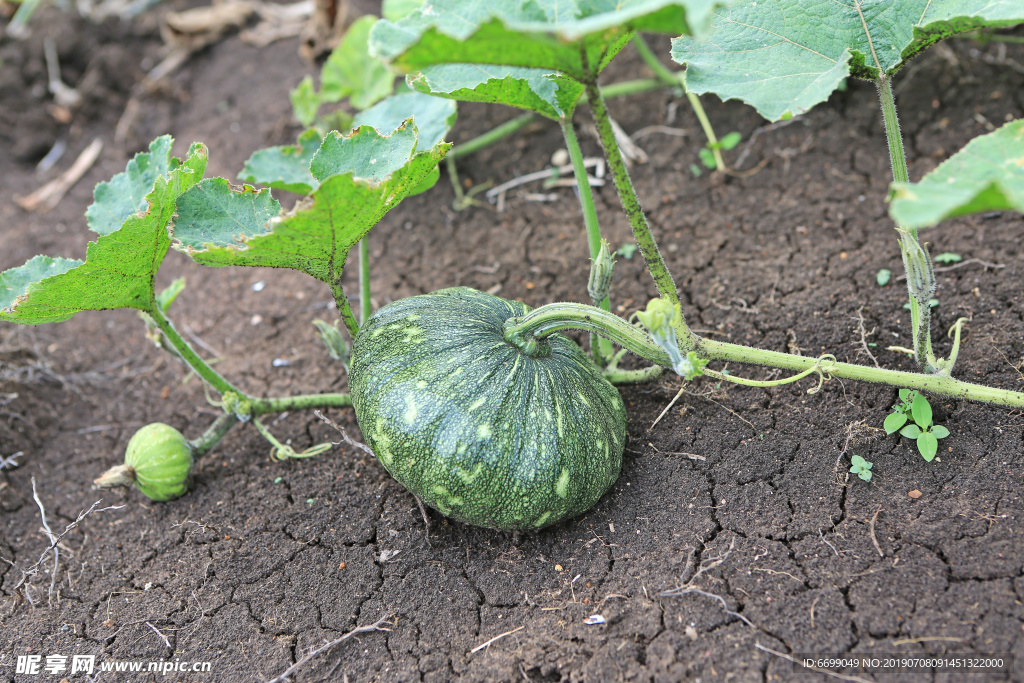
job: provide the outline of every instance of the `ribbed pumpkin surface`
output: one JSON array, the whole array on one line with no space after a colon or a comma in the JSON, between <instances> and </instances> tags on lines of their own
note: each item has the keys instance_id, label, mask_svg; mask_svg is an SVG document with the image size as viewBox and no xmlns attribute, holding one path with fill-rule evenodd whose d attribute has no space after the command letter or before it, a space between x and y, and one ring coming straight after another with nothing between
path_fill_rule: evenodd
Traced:
<instances>
[{"instance_id":1,"label":"ribbed pumpkin surface","mask_svg":"<svg viewBox=\"0 0 1024 683\"><path fill-rule=\"evenodd\" d=\"M618 391L607 382L575 343L557 334L549 337L551 355L531 359L504 340L501 327L507 318L526 314L530 307L467 288L453 288L397 301L377 311L357 334L351 361L350 390L358 422L370 447L393 477L428 504L448 516L470 524L499 529L543 528L590 509L618 478L625 441L626 414Z\"/></svg>"}]
</instances>

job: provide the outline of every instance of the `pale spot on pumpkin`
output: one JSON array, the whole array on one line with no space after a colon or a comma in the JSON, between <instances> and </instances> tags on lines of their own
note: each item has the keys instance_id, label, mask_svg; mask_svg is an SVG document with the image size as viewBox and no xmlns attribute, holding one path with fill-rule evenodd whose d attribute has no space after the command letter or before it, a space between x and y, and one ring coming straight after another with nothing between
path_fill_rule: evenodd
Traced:
<instances>
[{"instance_id":1,"label":"pale spot on pumpkin","mask_svg":"<svg viewBox=\"0 0 1024 683\"><path fill-rule=\"evenodd\" d=\"M546 521L550 518L552 514L551 511L545 511L541 516L534 520L533 525L537 527L543 526Z\"/></svg>"},{"instance_id":2,"label":"pale spot on pumpkin","mask_svg":"<svg viewBox=\"0 0 1024 683\"><path fill-rule=\"evenodd\" d=\"M490 426L486 424L478 425L477 431L477 435L479 439L489 439L492 435L492 430Z\"/></svg>"},{"instance_id":3,"label":"pale spot on pumpkin","mask_svg":"<svg viewBox=\"0 0 1024 683\"><path fill-rule=\"evenodd\" d=\"M436 501L448 508L463 505L464 501L462 498L449 492L445 486L437 485L432 488L432 492L437 496Z\"/></svg>"},{"instance_id":4,"label":"pale spot on pumpkin","mask_svg":"<svg viewBox=\"0 0 1024 683\"><path fill-rule=\"evenodd\" d=\"M475 401L468 407L468 411L473 411L480 407L486 403L486 397L481 397Z\"/></svg>"},{"instance_id":5,"label":"pale spot on pumpkin","mask_svg":"<svg viewBox=\"0 0 1024 683\"><path fill-rule=\"evenodd\" d=\"M414 401L410 399L407 405L407 409L404 414L404 418L407 424L414 424L416 419L418 415L418 409Z\"/></svg>"},{"instance_id":6,"label":"pale spot on pumpkin","mask_svg":"<svg viewBox=\"0 0 1024 683\"><path fill-rule=\"evenodd\" d=\"M555 491L558 496L562 498L565 498L567 494L567 489L570 477L568 469L562 469L555 486Z\"/></svg>"},{"instance_id":7,"label":"pale spot on pumpkin","mask_svg":"<svg viewBox=\"0 0 1024 683\"><path fill-rule=\"evenodd\" d=\"M456 468L456 474L465 484L472 484L475 479L480 475L483 469L482 463L478 462L470 472L462 468ZM464 449L464 445L459 447Z\"/></svg>"}]
</instances>

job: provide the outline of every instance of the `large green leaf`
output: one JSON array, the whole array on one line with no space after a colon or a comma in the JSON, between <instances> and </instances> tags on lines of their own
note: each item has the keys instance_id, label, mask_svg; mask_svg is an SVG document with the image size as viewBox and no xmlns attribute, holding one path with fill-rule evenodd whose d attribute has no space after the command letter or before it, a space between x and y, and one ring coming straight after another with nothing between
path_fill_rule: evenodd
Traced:
<instances>
[{"instance_id":1,"label":"large green leaf","mask_svg":"<svg viewBox=\"0 0 1024 683\"><path fill-rule=\"evenodd\" d=\"M417 129L412 125L404 125L388 134L382 134L371 126L366 125L358 128L346 136L333 130L324 140L311 163L311 173L320 182L334 175L350 173L356 178L379 181L389 176L408 162L417 146Z\"/></svg>"},{"instance_id":2,"label":"large green leaf","mask_svg":"<svg viewBox=\"0 0 1024 683\"><path fill-rule=\"evenodd\" d=\"M318 154L335 162L334 170L342 169L344 163L383 154L381 144L392 138L404 141L407 151L404 162L385 176L361 177L351 168L329 175L327 165L318 168L314 159L314 176L319 169L328 174L319 176L320 185L292 211L272 217L272 205L252 188L233 189L225 183L213 182L194 188L179 201L178 216L174 230L175 247L187 253L196 261L211 266L231 265L277 267L297 269L331 285L338 283L349 251L387 212L420 186L447 152L449 145L442 143L425 152L412 153L416 138L415 129L410 126L411 142L405 127L389 136L383 136L366 126L349 136L330 136ZM383 166L389 157L380 156L379 163Z\"/></svg>"},{"instance_id":3,"label":"large green leaf","mask_svg":"<svg viewBox=\"0 0 1024 683\"><path fill-rule=\"evenodd\" d=\"M546 70L483 64L441 64L424 68L421 72L409 76L408 81L410 86L419 92L457 100L496 103L529 110L555 120L559 120L573 111L583 91L583 85L562 75Z\"/></svg>"},{"instance_id":4,"label":"large green leaf","mask_svg":"<svg viewBox=\"0 0 1024 683\"><path fill-rule=\"evenodd\" d=\"M919 228L932 226L947 218L981 212L1008 210L1024 211L1024 118L1007 124L994 132L976 138L945 162L929 173L918 183L894 183L891 187L890 197L891 201L890 214L899 225L909 228Z\"/></svg>"},{"instance_id":5,"label":"large green leaf","mask_svg":"<svg viewBox=\"0 0 1024 683\"><path fill-rule=\"evenodd\" d=\"M722 0L572 0L428 0L421 8L397 22L380 20L370 34L370 51L406 72L444 63L495 64L560 71L580 82L597 75L638 30L676 35L703 30L708 24L711 11Z\"/></svg>"},{"instance_id":6,"label":"large green leaf","mask_svg":"<svg viewBox=\"0 0 1024 683\"><path fill-rule=\"evenodd\" d=\"M745 0L715 12L710 34L702 38L680 37L673 41L672 58L686 67L686 87L698 94L712 92L725 99L738 98L752 105L770 121L800 114L826 99L847 76L870 79L895 73L908 59L935 42L955 34L983 27L1010 26L1024 21L1024 3L1018 0L853 0Z\"/></svg>"},{"instance_id":7,"label":"large green leaf","mask_svg":"<svg viewBox=\"0 0 1024 683\"><path fill-rule=\"evenodd\" d=\"M235 236L259 234L267 222L280 213L280 204L271 197L269 190L256 191L252 186L247 185L239 190L232 189L225 178L209 178L197 184L179 198L177 202L177 215L173 230L175 239L185 244L227 246L235 243Z\"/></svg>"},{"instance_id":8,"label":"large green leaf","mask_svg":"<svg viewBox=\"0 0 1024 683\"><path fill-rule=\"evenodd\" d=\"M317 182L309 170L311 160L321 145L321 135L314 129L308 129L299 136L296 146L278 146L258 150L247 160L239 177L246 182L256 183L298 194L308 194L317 186Z\"/></svg>"},{"instance_id":9,"label":"large green leaf","mask_svg":"<svg viewBox=\"0 0 1024 683\"><path fill-rule=\"evenodd\" d=\"M6 317L17 303L19 298L26 296L30 288L38 288L41 281L65 273L69 270L80 265L84 262L76 259L53 258L38 254L22 266L9 269L0 274L0 316Z\"/></svg>"},{"instance_id":10,"label":"large green leaf","mask_svg":"<svg viewBox=\"0 0 1024 683\"><path fill-rule=\"evenodd\" d=\"M407 119L413 119L418 133L418 138L415 149L419 151L429 150L444 140L456 120L457 108L455 102L419 93L414 92L398 94L387 98L373 107L359 113L354 118L354 126L371 126L381 133L393 131L402 126Z\"/></svg>"},{"instance_id":11,"label":"large green leaf","mask_svg":"<svg viewBox=\"0 0 1024 683\"><path fill-rule=\"evenodd\" d=\"M207 149L199 143L193 145L184 164L169 159L170 139L165 146L160 142L161 153L167 152L161 163L173 169L165 175L157 175L144 201L148 211L130 214L119 229L100 236L97 241L89 243L85 263L37 256L24 266L7 271L0 276L0 319L26 324L38 324L66 320L81 311L121 308L152 310L155 305L154 278L170 244L167 227L175 209L175 200L203 177L207 159Z\"/></svg>"},{"instance_id":12,"label":"large green leaf","mask_svg":"<svg viewBox=\"0 0 1024 683\"><path fill-rule=\"evenodd\" d=\"M89 228L100 235L105 235L120 229L125 220L133 214L146 209L146 197L153 188L156 178L160 175L167 173L177 161L170 156L172 138L167 134L154 140L150 145L149 152L139 153L128 163L125 171L116 175L109 181L99 183L94 190L94 202L86 209L86 217Z\"/></svg>"},{"instance_id":13,"label":"large green leaf","mask_svg":"<svg viewBox=\"0 0 1024 683\"><path fill-rule=\"evenodd\" d=\"M336 102L346 97L354 108L362 111L393 92L395 76L384 63L368 54L368 40L371 28L377 21L376 17L368 15L360 18L352 24L339 44L332 52L322 68L320 97L322 102Z\"/></svg>"}]
</instances>

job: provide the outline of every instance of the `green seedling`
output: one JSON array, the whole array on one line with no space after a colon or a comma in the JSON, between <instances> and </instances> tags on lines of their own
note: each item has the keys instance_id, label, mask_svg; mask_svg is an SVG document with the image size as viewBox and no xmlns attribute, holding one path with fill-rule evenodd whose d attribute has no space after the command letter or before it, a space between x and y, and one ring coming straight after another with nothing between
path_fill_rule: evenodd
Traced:
<instances>
[{"instance_id":1,"label":"green seedling","mask_svg":"<svg viewBox=\"0 0 1024 683\"><path fill-rule=\"evenodd\" d=\"M868 482L872 480L872 471L873 463L865 459L859 455L854 455L851 459L851 467L848 472L855 474L861 479Z\"/></svg>"},{"instance_id":2,"label":"green seedling","mask_svg":"<svg viewBox=\"0 0 1024 683\"><path fill-rule=\"evenodd\" d=\"M911 418L913 402L919 394L917 390L900 389L898 393L900 401L892 406L892 411L885 419L883 426L887 434L891 434L900 430Z\"/></svg>"},{"instance_id":3,"label":"green seedling","mask_svg":"<svg viewBox=\"0 0 1024 683\"><path fill-rule=\"evenodd\" d=\"M951 264L963 261L963 257L959 254L948 252L944 252L934 257L934 261L945 264Z\"/></svg>"},{"instance_id":4,"label":"green seedling","mask_svg":"<svg viewBox=\"0 0 1024 683\"><path fill-rule=\"evenodd\" d=\"M720 167L716 157L715 152L727 151L736 147L741 141L743 136L738 132L731 132L715 142L710 142L704 147L699 150L699 157L703 165L708 169L716 169Z\"/></svg>"},{"instance_id":5,"label":"green seedling","mask_svg":"<svg viewBox=\"0 0 1024 683\"><path fill-rule=\"evenodd\" d=\"M886 286L890 282L892 275L891 270L887 269L880 269L876 275L876 283L880 286Z\"/></svg>"},{"instance_id":6,"label":"green seedling","mask_svg":"<svg viewBox=\"0 0 1024 683\"><path fill-rule=\"evenodd\" d=\"M918 392L905 389L899 391L900 403L893 406L893 412L885 418L884 429L888 435L898 431L904 437L916 440L919 452L926 461L932 461L937 453L939 439L946 438L951 433L945 426L932 424L932 408L926 397Z\"/></svg>"},{"instance_id":7,"label":"green seedling","mask_svg":"<svg viewBox=\"0 0 1024 683\"><path fill-rule=\"evenodd\" d=\"M632 243L626 243L621 246L615 253L625 259L629 260L633 257L637 250L636 244Z\"/></svg>"}]
</instances>

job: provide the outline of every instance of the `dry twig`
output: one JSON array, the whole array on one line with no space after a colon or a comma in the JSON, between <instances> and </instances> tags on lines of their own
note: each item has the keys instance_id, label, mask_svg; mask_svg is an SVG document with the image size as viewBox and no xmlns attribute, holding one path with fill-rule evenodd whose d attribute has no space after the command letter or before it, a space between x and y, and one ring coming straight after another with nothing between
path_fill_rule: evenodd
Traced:
<instances>
[{"instance_id":1,"label":"dry twig","mask_svg":"<svg viewBox=\"0 0 1024 683\"><path fill-rule=\"evenodd\" d=\"M394 625L386 619L381 619L370 625L358 627L338 638L312 651L297 661L277 677L267 682L270 683L284 683L291 676L302 666L320 653L330 649L357 634L375 631L391 631L383 625Z\"/></svg>"},{"instance_id":2,"label":"dry twig","mask_svg":"<svg viewBox=\"0 0 1024 683\"><path fill-rule=\"evenodd\" d=\"M492 638L472 649L468 654L471 655L488 647L495 642L507 636L517 633L525 628L525 626L521 626L517 628L498 635Z\"/></svg>"},{"instance_id":3,"label":"dry twig","mask_svg":"<svg viewBox=\"0 0 1024 683\"><path fill-rule=\"evenodd\" d=\"M54 208L68 191L74 186L96 161L103 147L102 139L96 138L79 156L69 169L53 180L47 183L27 196L15 197L15 201L26 211L35 211L41 209L43 213Z\"/></svg>"},{"instance_id":4,"label":"dry twig","mask_svg":"<svg viewBox=\"0 0 1024 683\"><path fill-rule=\"evenodd\" d=\"M869 530L870 536L875 548L879 554L884 559L885 555L877 539L875 531L875 525L879 514L881 510L880 506L869 521Z\"/></svg>"},{"instance_id":5,"label":"dry twig","mask_svg":"<svg viewBox=\"0 0 1024 683\"><path fill-rule=\"evenodd\" d=\"M698 594L718 601L722 606L724 612L739 619L752 628L756 629L755 625L745 616L729 609L725 599L719 595L697 588L694 584L702 575L724 563L734 550L735 542L735 537L733 537L727 550L719 556L702 562L693 575L685 584L679 587L660 592L660 597L666 597L679 596L689 594Z\"/></svg>"}]
</instances>

